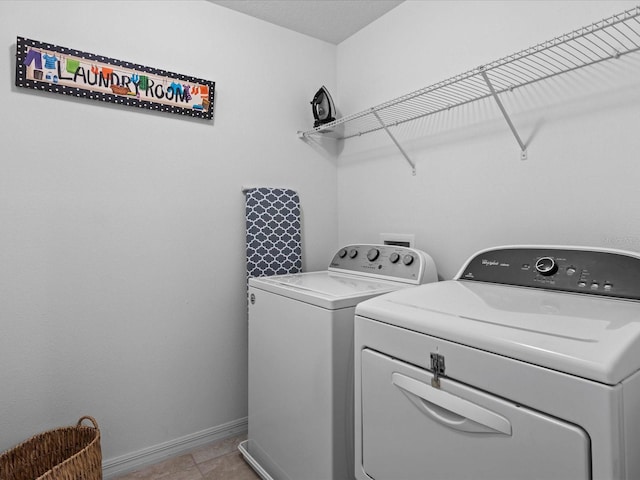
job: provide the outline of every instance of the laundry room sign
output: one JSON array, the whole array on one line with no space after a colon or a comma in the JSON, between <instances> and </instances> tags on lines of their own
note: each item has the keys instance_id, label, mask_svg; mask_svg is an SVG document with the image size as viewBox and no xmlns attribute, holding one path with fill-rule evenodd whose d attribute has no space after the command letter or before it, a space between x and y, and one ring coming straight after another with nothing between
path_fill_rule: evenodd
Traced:
<instances>
[{"instance_id":1,"label":"laundry room sign","mask_svg":"<svg viewBox=\"0 0 640 480\"><path fill-rule=\"evenodd\" d=\"M16 70L15 85L21 87L147 109L206 119L213 119L213 111L215 82L119 60L21 37L17 37Z\"/></svg>"}]
</instances>

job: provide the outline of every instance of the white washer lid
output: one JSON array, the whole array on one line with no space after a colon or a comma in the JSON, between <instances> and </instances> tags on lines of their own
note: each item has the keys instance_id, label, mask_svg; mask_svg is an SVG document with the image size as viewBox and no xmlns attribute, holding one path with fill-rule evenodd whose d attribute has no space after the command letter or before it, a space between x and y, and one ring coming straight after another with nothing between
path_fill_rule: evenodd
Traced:
<instances>
[{"instance_id":1,"label":"white washer lid","mask_svg":"<svg viewBox=\"0 0 640 480\"><path fill-rule=\"evenodd\" d=\"M354 275L337 273L328 271L311 272L265 277L249 278L250 286L316 305L323 308L334 309L351 307L366 299L402 288L408 288L407 284L398 282L378 280Z\"/></svg>"},{"instance_id":2,"label":"white washer lid","mask_svg":"<svg viewBox=\"0 0 640 480\"><path fill-rule=\"evenodd\" d=\"M611 385L617 384L640 368L640 302L519 287L460 281L445 281L410 288L372 299L358 305L355 311L357 315L548 368Z\"/></svg>"}]
</instances>

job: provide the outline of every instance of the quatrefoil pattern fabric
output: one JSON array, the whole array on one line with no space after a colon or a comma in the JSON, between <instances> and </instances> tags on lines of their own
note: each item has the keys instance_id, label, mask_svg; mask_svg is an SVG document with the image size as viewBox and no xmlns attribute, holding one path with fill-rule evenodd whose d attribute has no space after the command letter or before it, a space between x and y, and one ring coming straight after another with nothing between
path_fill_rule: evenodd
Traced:
<instances>
[{"instance_id":1,"label":"quatrefoil pattern fabric","mask_svg":"<svg viewBox=\"0 0 640 480\"><path fill-rule=\"evenodd\" d=\"M301 231L300 204L298 195L294 190L263 187L251 189L246 192L246 235L247 277L255 277L297 273L301 271Z\"/></svg>"}]
</instances>

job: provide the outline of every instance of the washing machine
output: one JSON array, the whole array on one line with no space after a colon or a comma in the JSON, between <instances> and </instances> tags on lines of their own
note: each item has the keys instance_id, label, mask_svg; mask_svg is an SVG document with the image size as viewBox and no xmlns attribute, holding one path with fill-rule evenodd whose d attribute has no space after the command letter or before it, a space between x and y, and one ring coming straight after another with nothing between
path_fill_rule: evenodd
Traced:
<instances>
[{"instance_id":1,"label":"washing machine","mask_svg":"<svg viewBox=\"0 0 640 480\"><path fill-rule=\"evenodd\" d=\"M327 269L321 271L249 279L249 371L248 438L239 448L243 456L264 480L344 480L353 478L353 332L354 310L358 302L389 292L437 280L436 267L430 255L416 249L400 246L359 244L342 247L333 257Z\"/></svg>"},{"instance_id":2,"label":"washing machine","mask_svg":"<svg viewBox=\"0 0 640 480\"><path fill-rule=\"evenodd\" d=\"M554 246L506 246L481 251L469 259L454 279L397 291L360 303L355 310L355 472L357 480L467 480L639 480L640 474L640 255L617 250Z\"/></svg>"}]
</instances>

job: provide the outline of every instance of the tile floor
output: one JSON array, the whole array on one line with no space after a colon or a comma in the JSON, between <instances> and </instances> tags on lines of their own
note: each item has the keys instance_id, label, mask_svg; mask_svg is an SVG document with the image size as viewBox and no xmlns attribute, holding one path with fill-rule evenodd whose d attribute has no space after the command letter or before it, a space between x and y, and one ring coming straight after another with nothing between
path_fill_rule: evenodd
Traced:
<instances>
[{"instance_id":1,"label":"tile floor","mask_svg":"<svg viewBox=\"0 0 640 480\"><path fill-rule=\"evenodd\" d=\"M203 446L185 454L180 455L117 478L116 480L260 480L260 478L245 461L237 449L237 445L246 439L246 435L234 437Z\"/></svg>"}]
</instances>

